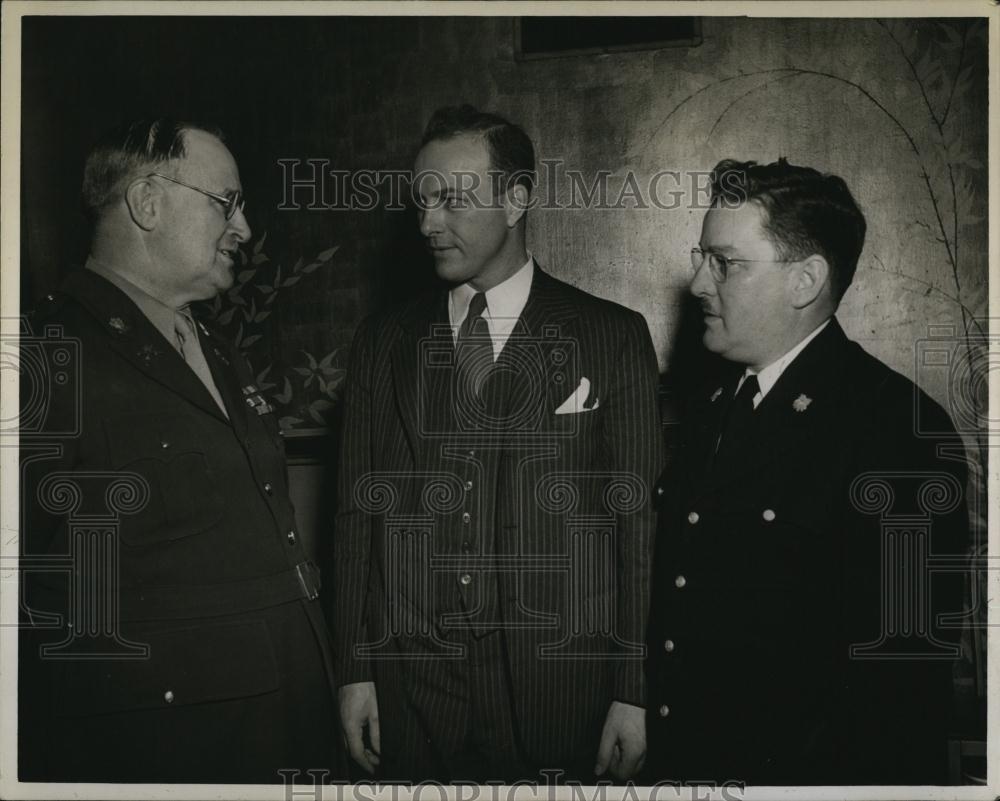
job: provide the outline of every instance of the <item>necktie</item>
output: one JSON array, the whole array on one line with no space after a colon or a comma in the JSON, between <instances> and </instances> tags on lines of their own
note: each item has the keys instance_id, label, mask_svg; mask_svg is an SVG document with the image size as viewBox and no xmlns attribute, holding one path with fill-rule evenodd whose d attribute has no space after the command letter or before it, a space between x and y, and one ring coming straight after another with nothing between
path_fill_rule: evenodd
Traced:
<instances>
[{"instance_id":1,"label":"necktie","mask_svg":"<svg viewBox=\"0 0 1000 801\"><path fill-rule=\"evenodd\" d=\"M476 427L471 421L480 420L485 412L485 404L481 395L484 382L493 366L493 354L492 341L487 321L482 315L487 308L485 293L479 292L474 295L470 303L468 312L459 330L456 342L456 373L458 382L456 404L460 419Z\"/></svg>"},{"instance_id":2,"label":"necktie","mask_svg":"<svg viewBox=\"0 0 1000 801\"><path fill-rule=\"evenodd\" d=\"M759 381L754 373L745 378L730 406L716 450L717 455L732 448L733 443L746 433L746 429L752 424L752 417L755 411L753 399L760 391Z\"/></svg>"},{"instance_id":3,"label":"necktie","mask_svg":"<svg viewBox=\"0 0 1000 801\"><path fill-rule=\"evenodd\" d=\"M212 377L210 369L203 354L193 319L187 309L176 310L174 318L174 328L177 339L179 352L206 388L224 415L228 418L224 403Z\"/></svg>"}]
</instances>

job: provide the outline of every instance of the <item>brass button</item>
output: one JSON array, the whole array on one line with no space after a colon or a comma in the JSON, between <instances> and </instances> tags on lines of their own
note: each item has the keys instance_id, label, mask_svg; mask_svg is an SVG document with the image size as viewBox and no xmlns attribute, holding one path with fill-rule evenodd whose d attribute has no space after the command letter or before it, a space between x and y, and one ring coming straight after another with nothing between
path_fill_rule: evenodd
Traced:
<instances>
[{"instance_id":1,"label":"brass button","mask_svg":"<svg viewBox=\"0 0 1000 801\"><path fill-rule=\"evenodd\" d=\"M765 509L762 514L763 520L767 522L771 522L775 520L776 516L775 512L771 509Z\"/></svg>"},{"instance_id":2,"label":"brass button","mask_svg":"<svg viewBox=\"0 0 1000 801\"><path fill-rule=\"evenodd\" d=\"M473 483L470 479L469 481L466 481L464 486L466 491L471 491L473 487Z\"/></svg>"},{"instance_id":3,"label":"brass button","mask_svg":"<svg viewBox=\"0 0 1000 801\"><path fill-rule=\"evenodd\" d=\"M263 488L266 493L270 495L273 494L273 488L272 483L266 482L263 484Z\"/></svg>"},{"instance_id":4,"label":"brass button","mask_svg":"<svg viewBox=\"0 0 1000 801\"><path fill-rule=\"evenodd\" d=\"M470 513L466 512L462 514L462 519L463 523L468 524L471 522L471 517Z\"/></svg>"},{"instance_id":5,"label":"brass button","mask_svg":"<svg viewBox=\"0 0 1000 801\"><path fill-rule=\"evenodd\" d=\"M461 576L459 580L462 585L467 586L472 583L472 578L470 574L466 573Z\"/></svg>"},{"instance_id":6,"label":"brass button","mask_svg":"<svg viewBox=\"0 0 1000 801\"><path fill-rule=\"evenodd\" d=\"M164 693L164 699L167 704L173 703L175 697L173 691L169 690Z\"/></svg>"},{"instance_id":7,"label":"brass button","mask_svg":"<svg viewBox=\"0 0 1000 801\"><path fill-rule=\"evenodd\" d=\"M698 523L700 519L699 513L692 511L687 515L687 520L689 524L694 525Z\"/></svg>"},{"instance_id":8,"label":"brass button","mask_svg":"<svg viewBox=\"0 0 1000 801\"><path fill-rule=\"evenodd\" d=\"M659 716L666 718L669 714L669 707L666 705L661 705L659 709Z\"/></svg>"},{"instance_id":9,"label":"brass button","mask_svg":"<svg viewBox=\"0 0 1000 801\"><path fill-rule=\"evenodd\" d=\"M662 496L664 493L664 489L661 485L656 488L656 492L657 496Z\"/></svg>"},{"instance_id":10,"label":"brass button","mask_svg":"<svg viewBox=\"0 0 1000 801\"><path fill-rule=\"evenodd\" d=\"M170 443L166 441L161 441L161 447L162 449L166 449L170 447Z\"/></svg>"},{"instance_id":11,"label":"brass button","mask_svg":"<svg viewBox=\"0 0 1000 801\"><path fill-rule=\"evenodd\" d=\"M477 452L473 449L469 449L468 454L470 457L474 457L476 453Z\"/></svg>"},{"instance_id":12,"label":"brass button","mask_svg":"<svg viewBox=\"0 0 1000 801\"><path fill-rule=\"evenodd\" d=\"M671 639L667 639L664 643L664 650L669 653L675 651L675 644Z\"/></svg>"},{"instance_id":13,"label":"brass button","mask_svg":"<svg viewBox=\"0 0 1000 801\"><path fill-rule=\"evenodd\" d=\"M682 575L678 575L675 579L674 583L677 588L683 588L686 584L686 578Z\"/></svg>"},{"instance_id":14,"label":"brass button","mask_svg":"<svg viewBox=\"0 0 1000 801\"><path fill-rule=\"evenodd\" d=\"M294 530L290 530L287 535L287 539L290 545L294 545L296 542L296 534Z\"/></svg>"}]
</instances>

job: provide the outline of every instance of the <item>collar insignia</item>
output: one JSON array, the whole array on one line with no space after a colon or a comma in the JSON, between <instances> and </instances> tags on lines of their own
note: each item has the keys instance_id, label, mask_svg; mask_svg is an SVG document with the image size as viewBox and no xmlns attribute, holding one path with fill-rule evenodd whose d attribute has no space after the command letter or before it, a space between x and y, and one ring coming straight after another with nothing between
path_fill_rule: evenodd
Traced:
<instances>
[{"instance_id":1,"label":"collar insignia","mask_svg":"<svg viewBox=\"0 0 1000 801\"><path fill-rule=\"evenodd\" d=\"M797 412L805 412L812 402L811 398L804 394L800 394L793 402L793 409Z\"/></svg>"},{"instance_id":2,"label":"collar insignia","mask_svg":"<svg viewBox=\"0 0 1000 801\"><path fill-rule=\"evenodd\" d=\"M123 334L127 332L128 326L122 318L116 316L110 318L108 321L108 325L119 334Z\"/></svg>"},{"instance_id":3,"label":"collar insignia","mask_svg":"<svg viewBox=\"0 0 1000 801\"><path fill-rule=\"evenodd\" d=\"M162 353L156 347L150 344L146 344L138 351L138 355L148 367L154 358L158 357Z\"/></svg>"}]
</instances>

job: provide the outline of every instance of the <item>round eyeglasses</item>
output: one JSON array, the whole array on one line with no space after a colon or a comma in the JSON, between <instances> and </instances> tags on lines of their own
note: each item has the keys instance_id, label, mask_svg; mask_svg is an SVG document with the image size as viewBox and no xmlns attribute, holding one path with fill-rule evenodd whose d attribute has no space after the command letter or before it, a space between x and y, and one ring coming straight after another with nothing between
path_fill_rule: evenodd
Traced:
<instances>
[{"instance_id":1,"label":"round eyeglasses","mask_svg":"<svg viewBox=\"0 0 1000 801\"><path fill-rule=\"evenodd\" d=\"M728 277L731 265L743 263L773 263L777 264L792 263L800 260L757 259L731 258L712 251L706 251L698 247L692 247L691 252L691 260L695 273L702 268L707 256L710 274L716 283L724 283Z\"/></svg>"},{"instance_id":2,"label":"round eyeglasses","mask_svg":"<svg viewBox=\"0 0 1000 801\"><path fill-rule=\"evenodd\" d=\"M157 172L152 172L145 177L158 177L193 190L214 199L222 205L226 220L231 219L237 211L243 211L245 203L241 190L234 190L224 195L212 192L177 179Z\"/></svg>"}]
</instances>

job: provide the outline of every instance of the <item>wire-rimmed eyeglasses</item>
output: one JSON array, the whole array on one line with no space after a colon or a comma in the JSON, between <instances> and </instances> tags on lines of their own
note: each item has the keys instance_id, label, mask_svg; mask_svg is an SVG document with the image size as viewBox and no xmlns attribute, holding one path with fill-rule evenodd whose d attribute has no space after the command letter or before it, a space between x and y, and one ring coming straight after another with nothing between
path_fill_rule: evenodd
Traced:
<instances>
[{"instance_id":1,"label":"wire-rimmed eyeglasses","mask_svg":"<svg viewBox=\"0 0 1000 801\"><path fill-rule=\"evenodd\" d=\"M693 269L698 272L708 257L709 270L712 277L718 284L726 281L732 264L747 263L793 263L798 260L759 259L731 258L712 251L705 251L696 246L691 249L691 258Z\"/></svg>"},{"instance_id":2,"label":"wire-rimmed eyeglasses","mask_svg":"<svg viewBox=\"0 0 1000 801\"><path fill-rule=\"evenodd\" d=\"M226 195L223 195L203 189L180 180L157 172L152 172L146 177L151 177L156 176L198 192L215 200L222 205L227 220L231 219L237 211L243 211L245 203L241 190L234 190Z\"/></svg>"}]
</instances>

